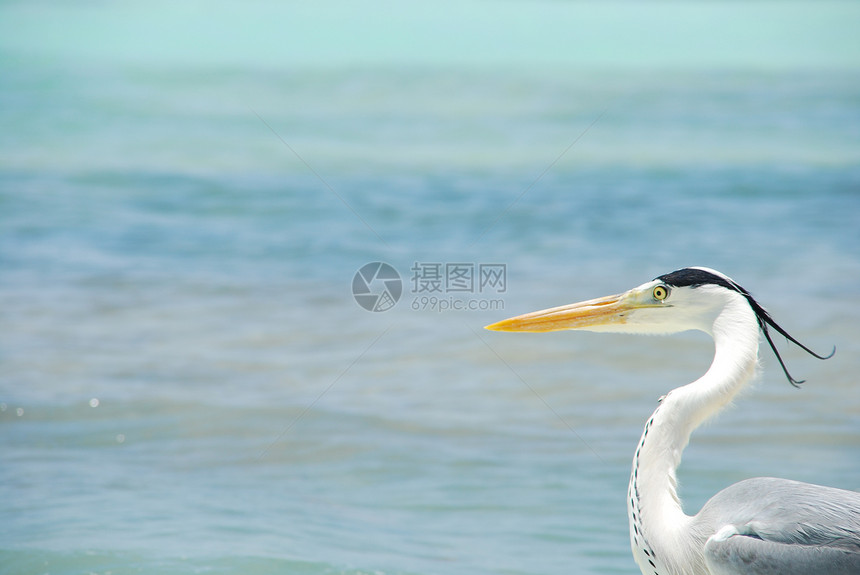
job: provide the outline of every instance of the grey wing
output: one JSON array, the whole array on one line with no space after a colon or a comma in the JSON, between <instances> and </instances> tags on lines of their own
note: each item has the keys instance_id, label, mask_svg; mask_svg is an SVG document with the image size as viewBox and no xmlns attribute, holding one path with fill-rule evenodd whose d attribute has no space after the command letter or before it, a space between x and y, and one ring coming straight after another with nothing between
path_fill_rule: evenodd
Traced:
<instances>
[{"instance_id":1,"label":"grey wing","mask_svg":"<svg viewBox=\"0 0 860 575\"><path fill-rule=\"evenodd\" d=\"M746 535L734 535L718 542L712 538L705 544L705 562L712 575L860 575L860 553L832 547L814 546L769 541Z\"/></svg>"},{"instance_id":2,"label":"grey wing","mask_svg":"<svg viewBox=\"0 0 860 575\"><path fill-rule=\"evenodd\" d=\"M713 497L696 517L699 527L708 530L704 553L706 565L714 575L807 575L825 573L835 575L860 575L860 493L780 479L756 478L735 484Z\"/></svg>"}]
</instances>

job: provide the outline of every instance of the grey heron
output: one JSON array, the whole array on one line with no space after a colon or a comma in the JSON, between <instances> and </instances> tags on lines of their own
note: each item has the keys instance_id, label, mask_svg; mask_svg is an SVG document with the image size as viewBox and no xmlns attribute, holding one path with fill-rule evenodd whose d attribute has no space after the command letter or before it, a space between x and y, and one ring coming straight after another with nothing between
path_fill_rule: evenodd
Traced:
<instances>
[{"instance_id":1,"label":"grey heron","mask_svg":"<svg viewBox=\"0 0 860 575\"><path fill-rule=\"evenodd\" d=\"M674 271L620 294L525 314L486 326L495 331L538 332L565 330L645 334L667 334L696 329L711 334L716 348L711 366L701 378L668 392L648 420L635 452L627 497L631 546L636 561L644 575L860 575L860 493L777 478L751 478L732 485L713 496L695 516L686 515L677 492L676 470L694 429L729 403L753 376L758 360L759 332L763 333L791 384L803 383L791 377L770 336L771 328L819 359L830 358L813 353L781 328L751 294L727 276L710 268L694 267Z\"/></svg>"}]
</instances>

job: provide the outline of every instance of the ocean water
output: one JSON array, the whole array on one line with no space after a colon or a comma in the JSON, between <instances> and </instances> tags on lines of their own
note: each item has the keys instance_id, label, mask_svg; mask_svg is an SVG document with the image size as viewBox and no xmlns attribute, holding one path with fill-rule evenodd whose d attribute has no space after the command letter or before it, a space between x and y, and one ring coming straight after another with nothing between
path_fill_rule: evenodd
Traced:
<instances>
[{"instance_id":1,"label":"ocean water","mask_svg":"<svg viewBox=\"0 0 860 575\"><path fill-rule=\"evenodd\" d=\"M488 333L481 326L519 313L618 292L687 264L715 267L747 287L797 339L835 357L823 363L776 339L801 389L789 386L769 348L762 348L761 375L735 406L695 433L679 473L686 509L692 514L716 491L746 477L770 474L860 491L860 120L860 46L849 23L859 12L851 3L787 4L760 29L750 24L774 5L642 3L645 7L583 3L465 3L441 13L422 5L324 3L318 8L262 4L98 6L41 2L0 7L0 445L0 574L242 573L433 575L636 573L628 542L625 494L633 448L658 397L704 372L711 360L711 342L697 333L658 338L579 333L533 335ZM399 273L401 293L391 310L368 312L353 298L356 272L369 262L386 262ZM503 284L480 274L502 270Z\"/></svg>"}]
</instances>

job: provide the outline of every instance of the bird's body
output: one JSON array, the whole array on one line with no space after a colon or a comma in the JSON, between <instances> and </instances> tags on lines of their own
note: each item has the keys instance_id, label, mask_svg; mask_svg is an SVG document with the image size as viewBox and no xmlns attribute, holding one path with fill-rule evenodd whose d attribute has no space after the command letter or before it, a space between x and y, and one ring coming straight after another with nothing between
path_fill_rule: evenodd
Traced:
<instances>
[{"instance_id":1,"label":"bird's body","mask_svg":"<svg viewBox=\"0 0 860 575\"><path fill-rule=\"evenodd\" d=\"M756 372L760 329L775 351L768 330L769 325L798 345L743 288L721 273L705 268L687 268L665 275L623 294L527 314L487 327L502 331L553 331L563 329L657 334L696 329L713 335L716 355L708 371L696 381L669 392L648 420L634 455L627 499L631 544L636 561L644 575L860 575L860 493L775 478L756 478L742 481L719 492L693 517L684 512L677 492L676 469L693 430L729 403ZM792 384L798 383L785 371Z\"/></svg>"}]
</instances>

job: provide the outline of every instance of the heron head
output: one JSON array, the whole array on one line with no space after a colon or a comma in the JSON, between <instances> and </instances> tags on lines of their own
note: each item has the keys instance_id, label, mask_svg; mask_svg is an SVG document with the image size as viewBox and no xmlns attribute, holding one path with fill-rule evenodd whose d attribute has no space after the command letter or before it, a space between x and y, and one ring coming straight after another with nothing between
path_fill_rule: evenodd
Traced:
<instances>
[{"instance_id":1,"label":"heron head","mask_svg":"<svg viewBox=\"0 0 860 575\"><path fill-rule=\"evenodd\" d=\"M834 355L820 356L801 344L778 325L750 293L724 274L708 268L690 267L665 274L623 293L533 312L511 318L486 326L489 331L544 332L567 330L644 334L668 334L691 330L711 332L717 317L732 303L736 309L751 310L762 332L773 350L790 382L795 385L801 383L789 374L768 332L771 327L807 352L823 360Z\"/></svg>"},{"instance_id":2,"label":"heron head","mask_svg":"<svg viewBox=\"0 0 860 575\"><path fill-rule=\"evenodd\" d=\"M738 297L737 292L727 293L722 289L714 290L702 285L679 281L674 271L622 293L521 315L489 325L485 328L494 331L543 332L566 330L580 330L600 332L651 334L667 334L696 329L708 331L719 309L725 306L727 298Z\"/></svg>"}]
</instances>

